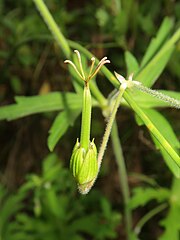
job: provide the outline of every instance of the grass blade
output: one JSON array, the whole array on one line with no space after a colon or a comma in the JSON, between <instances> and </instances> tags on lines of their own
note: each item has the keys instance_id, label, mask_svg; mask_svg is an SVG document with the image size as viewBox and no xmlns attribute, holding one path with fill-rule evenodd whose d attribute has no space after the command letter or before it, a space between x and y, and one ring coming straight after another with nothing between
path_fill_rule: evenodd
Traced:
<instances>
[{"instance_id":1,"label":"grass blade","mask_svg":"<svg viewBox=\"0 0 180 240\"><path fill-rule=\"evenodd\" d=\"M164 42L167 38L169 34L172 29L173 25L173 20L167 17L168 18L165 18L161 25L156 37L152 39L143 58L141 64L141 68L142 68L148 63L161 47L162 46Z\"/></svg>"},{"instance_id":2,"label":"grass blade","mask_svg":"<svg viewBox=\"0 0 180 240\"><path fill-rule=\"evenodd\" d=\"M135 76L136 79L144 84L145 86L150 87L152 86L159 76L163 70L167 63L174 49L176 43L180 38L180 29L178 29L174 34L162 47L146 66L136 75Z\"/></svg>"},{"instance_id":3,"label":"grass blade","mask_svg":"<svg viewBox=\"0 0 180 240\"><path fill-rule=\"evenodd\" d=\"M129 76L131 73L136 74L139 69L139 65L136 59L133 55L133 54L128 51L126 51L125 54L125 59L127 70L127 75Z\"/></svg>"}]
</instances>

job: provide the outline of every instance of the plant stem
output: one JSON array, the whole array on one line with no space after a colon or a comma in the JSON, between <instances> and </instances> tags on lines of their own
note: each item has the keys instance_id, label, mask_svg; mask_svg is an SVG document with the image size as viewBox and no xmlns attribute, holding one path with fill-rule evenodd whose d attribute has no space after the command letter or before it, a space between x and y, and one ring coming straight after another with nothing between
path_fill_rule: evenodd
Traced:
<instances>
[{"instance_id":1,"label":"plant stem","mask_svg":"<svg viewBox=\"0 0 180 240\"><path fill-rule=\"evenodd\" d=\"M70 59L71 50L69 46L70 46L70 45L67 39L65 38L60 29L54 20L51 14L43 1L44 0L33 0L41 15L43 19L46 23L50 31L54 37L61 48L61 49L66 57ZM92 93L99 103L102 108L105 107L107 102L105 98L98 88L95 84L91 83L90 86ZM75 50L77 48L74 46L72 46ZM90 57L91 59L92 55L92 53ZM77 81L77 78L73 78L76 79Z\"/></svg>"},{"instance_id":2,"label":"plant stem","mask_svg":"<svg viewBox=\"0 0 180 240\"><path fill-rule=\"evenodd\" d=\"M118 130L117 123L115 120L112 128L111 135L112 144L115 156L116 161L118 166L119 178L122 190L122 192L124 203L125 224L126 227L127 239L130 239L130 236L132 228L132 215L131 210L128 206L130 198L129 188L128 184L128 180L125 162L122 151L120 140L118 133Z\"/></svg>"},{"instance_id":3,"label":"plant stem","mask_svg":"<svg viewBox=\"0 0 180 240\"><path fill-rule=\"evenodd\" d=\"M106 147L108 142L112 127L116 114L122 98L123 94L125 90L124 88L120 87L118 96L117 97L115 101L115 103L112 111L109 118L106 128L100 148L98 155L98 164L100 170L101 163L106 149Z\"/></svg>"},{"instance_id":4,"label":"plant stem","mask_svg":"<svg viewBox=\"0 0 180 240\"><path fill-rule=\"evenodd\" d=\"M66 39L61 32L59 27L57 25L48 9L45 4L42 0L33 0L40 13L42 17L46 23L48 27L52 34L60 45L62 50L64 54L67 58L69 57L71 52L70 48Z\"/></svg>"},{"instance_id":5,"label":"plant stem","mask_svg":"<svg viewBox=\"0 0 180 240\"><path fill-rule=\"evenodd\" d=\"M168 205L167 203L164 203L160 205L150 211L140 219L141 220L137 223L135 228L134 231L136 234L137 236L141 231L142 227L153 217L160 212L165 209Z\"/></svg>"},{"instance_id":6,"label":"plant stem","mask_svg":"<svg viewBox=\"0 0 180 240\"><path fill-rule=\"evenodd\" d=\"M119 93L115 101L115 103L113 107L112 111L109 117L109 118L104 135L102 141L102 143L100 147L97 159L98 163L98 171L99 172L101 165L104 154L110 135L117 111L121 101L123 94L125 90L124 88L120 87L119 89ZM90 191L90 190L94 184L98 175L98 173L97 174L96 178L90 183L88 191Z\"/></svg>"},{"instance_id":7,"label":"plant stem","mask_svg":"<svg viewBox=\"0 0 180 240\"><path fill-rule=\"evenodd\" d=\"M154 90L142 85L142 84L138 85L134 85L134 87L135 87L139 90L143 92L147 93L161 100L162 101L166 102L171 106L175 108L180 109L180 100L176 99L164 94L161 92L157 90Z\"/></svg>"},{"instance_id":8,"label":"plant stem","mask_svg":"<svg viewBox=\"0 0 180 240\"><path fill-rule=\"evenodd\" d=\"M86 82L85 81L84 94L83 101L82 114L81 131L81 137L80 139L81 147L85 149L85 151L87 151L89 147L90 135L91 116L91 97L89 86L90 85Z\"/></svg>"}]
</instances>

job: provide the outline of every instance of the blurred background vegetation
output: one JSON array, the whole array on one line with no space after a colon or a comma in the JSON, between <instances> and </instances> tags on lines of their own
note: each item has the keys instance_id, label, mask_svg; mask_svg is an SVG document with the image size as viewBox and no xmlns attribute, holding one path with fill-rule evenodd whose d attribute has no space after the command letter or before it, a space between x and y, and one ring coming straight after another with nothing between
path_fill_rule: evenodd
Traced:
<instances>
[{"instance_id":1,"label":"blurred background vegetation","mask_svg":"<svg viewBox=\"0 0 180 240\"><path fill-rule=\"evenodd\" d=\"M62 239L125 239L125 235L122 218L123 206L116 163L110 143L107 150L99 178L93 190L86 197L79 196L68 168L71 151L80 128L80 117L75 123L75 127L71 128L61 140L53 153L49 155L47 144L48 131L56 113L34 115L9 122L0 121L0 239L5 240L34 240L47 239L51 240ZM174 0L144 1L132 0L70 1L46 0L45 2L63 33L67 38L78 42L93 53L99 60L106 55L111 61L110 70L116 70L125 76L126 70L123 51L128 50L132 52L138 60L142 58L151 38L154 37L163 19L167 16L174 18L176 30L180 25L180 2ZM29 96L40 94L45 94L52 91L73 91L73 87L63 61L63 56L37 11L32 1L0 0L0 106L7 105L13 103L15 94ZM154 184L167 189L171 189L172 175L153 145L148 134L143 128L139 129L134 122L132 113L127 109L121 109L121 113L117 118L121 141L129 175L129 184L132 189L139 185ZM177 46L165 70L153 88L172 90L176 91L180 89L180 45ZM141 239L157 239L163 231L162 227L157 224L166 213L162 212L151 221L145 225L141 234ZM96 136L96 142L100 144L105 125L103 118L99 109L93 109L92 136ZM180 136L180 126L178 122L178 110L162 109L163 113L172 124L176 133ZM113 90L112 86L100 76L98 82L98 86L106 96ZM146 207L134 210L134 224L156 203L152 202Z\"/></svg>"}]
</instances>

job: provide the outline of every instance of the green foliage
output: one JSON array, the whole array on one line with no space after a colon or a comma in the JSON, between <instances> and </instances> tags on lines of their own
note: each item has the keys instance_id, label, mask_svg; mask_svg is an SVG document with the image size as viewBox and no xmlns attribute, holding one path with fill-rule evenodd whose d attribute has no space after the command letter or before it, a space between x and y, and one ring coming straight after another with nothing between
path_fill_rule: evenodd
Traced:
<instances>
[{"instance_id":1,"label":"green foliage","mask_svg":"<svg viewBox=\"0 0 180 240\"><path fill-rule=\"evenodd\" d=\"M159 238L157 239L162 240L168 240L172 238L173 239L178 240L179 238L179 234L180 226L179 222L180 210L180 180L174 178L171 190L167 189L168 188L154 187L138 187L133 190L133 194L131 199L129 203L129 207L132 209L136 209L138 207L142 207L149 204L149 202L153 200L155 203L155 200L158 204L161 203L165 203L165 205L160 205L156 208L160 210L156 212L155 208L151 210L144 216L142 218L137 224L135 228L136 236L140 234L143 226L155 215L159 213L160 211L164 210L164 206L167 208L169 204L169 208L165 216L163 214L163 219L160 220L160 224L163 228L163 232ZM139 229L138 231L136 230Z\"/></svg>"},{"instance_id":2,"label":"green foliage","mask_svg":"<svg viewBox=\"0 0 180 240\"><path fill-rule=\"evenodd\" d=\"M60 239L79 239L84 240L83 234L88 235L94 239L102 240L108 238L114 239L117 236L114 230L120 220L120 216L119 213L113 211L109 201L98 192L92 192L89 196L89 198L81 198L77 197L74 182L69 171L62 166L55 154L50 154L43 162L43 166L41 175L32 174L28 176L27 180L15 194L16 195L7 194L1 185L0 192L2 201L0 207L1 212L0 229L1 238L5 240L18 240L29 239L27 240L49 239L53 240ZM28 208L24 208L23 201L28 201Z\"/></svg>"},{"instance_id":3,"label":"green foliage","mask_svg":"<svg viewBox=\"0 0 180 240\"><path fill-rule=\"evenodd\" d=\"M127 68L127 74L128 76L133 73L133 74L137 74L136 73L139 69L139 65L135 57L130 52L126 51L125 54L125 60Z\"/></svg>"},{"instance_id":4,"label":"green foliage","mask_svg":"<svg viewBox=\"0 0 180 240\"><path fill-rule=\"evenodd\" d=\"M148 64L148 63L159 50L162 46L164 42L165 42L171 31L173 27L173 20L169 18L165 18L157 34L156 33L156 38L152 39L148 47L144 56L143 57L141 64L141 68Z\"/></svg>"},{"instance_id":5,"label":"green foliage","mask_svg":"<svg viewBox=\"0 0 180 240\"><path fill-rule=\"evenodd\" d=\"M7 120L11 120L26 116L32 114L59 110L70 109L72 110L81 108L82 102L81 98L76 94L72 93L68 93L52 92L54 93L49 93L45 95L28 97L23 97L23 96L15 98L17 104L13 104L8 106L1 107L0 115L0 119L2 120L6 119Z\"/></svg>"},{"instance_id":6,"label":"green foliage","mask_svg":"<svg viewBox=\"0 0 180 240\"><path fill-rule=\"evenodd\" d=\"M154 1L148 0L141 3L132 0L89 2L84 5L80 0L79 6L73 6L73 2L50 0L45 1L52 15L45 9L40 13L48 26L48 29L35 9L33 1L10 1L0 0L0 20L1 24L0 33L1 42L0 57L0 100L2 104L0 108L0 120L13 120L35 114L57 111L57 115L51 125L47 142L50 152L54 150L58 142L73 124L81 112L82 104L82 85L71 69L69 70L75 92L59 92L59 82L65 78L62 66L62 56L71 57L71 49L78 49L83 55L83 67L88 68L88 61L93 55L86 49L91 48L98 57L106 53L111 60L111 70L124 69L126 63L127 75L134 73L135 80L142 82L145 86L152 87L161 76L166 67L168 71L163 76L163 81L166 77L173 83L176 77L180 77L179 58L179 48L180 30L178 26L180 4L172 1ZM98 192L94 191L85 198L77 197L73 181L70 174L59 162L56 155L52 154L44 161L42 175L30 174L21 188L13 194L6 191L4 186L0 185L0 239L7 240L71 239L80 240L87 238L94 239L112 239L116 237L115 228L120 220L120 215L112 210L111 203ZM180 144L175 134L177 126L172 127L167 118L155 109L169 107L167 103L135 88L125 93L122 105L129 108L134 114L136 121L140 126L145 125L148 129L156 147L160 152L170 170L176 177L180 177L179 158ZM167 188L159 187L139 187L134 189L132 198L129 204L129 211L146 205L158 203L157 209L153 209L142 217L138 226L130 233L126 230L129 239L138 239L139 229L156 214L164 209L164 204L169 207L169 211L160 224L164 230L160 240L178 239L180 230L179 219L180 214L179 197L179 180L175 179L171 191ZM114 97L106 99L100 89L106 89L106 82L96 84L95 79L90 86L93 97L93 107L100 107L103 114L110 112ZM38 92L44 79L50 83L52 79L48 73L49 69L53 79L55 75L50 66L57 61L61 66L60 78L56 92L49 92L45 95L30 96ZM102 71L113 86L119 89L119 84L114 76L107 68L103 67ZM161 90L167 95L180 100L180 92ZM42 63L47 56L44 49L51 44L48 64ZM170 86L168 82L161 85L175 90L177 85ZM15 97L15 103L7 105L12 102L12 96L17 94L28 95ZM42 1L35 0L39 9ZM121 56L124 51L125 62ZM76 39L75 43L67 38ZM122 194L128 190L123 188ZM174 17L164 17L164 14ZM149 46L146 42L151 39ZM10 99L5 100L8 94ZM49 30L54 38L49 35ZM158 31L160 21L162 23ZM60 45L60 51L56 49ZM127 211L125 203L125 215ZM123 176L120 177L122 182Z\"/></svg>"},{"instance_id":7,"label":"green foliage","mask_svg":"<svg viewBox=\"0 0 180 240\"><path fill-rule=\"evenodd\" d=\"M177 152L177 156L180 148L180 144L171 126L167 120L166 121L165 117L155 110L151 109L144 109L144 113L145 112L147 117L151 120L152 124L152 126L155 126L160 132L164 137L165 140L168 141L172 148L173 149ZM178 163L176 163L168 152L166 151L165 146L164 146L157 141L156 137L150 132L157 149L161 149L160 150L168 166L175 176L179 178L180 176L180 169ZM141 126L142 123L143 122L138 120L138 122Z\"/></svg>"},{"instance_id":8,"label":"green foliage","mask_svg":"<svg viewBox=\"0 0 180 240\"><path fill-rule=\"evenodd\" d=\"M153 85L162 72L170 58L175 46L176 42L179 40L180 36L180 29L178 29L171 38L164 42L164 38L161 38L161 34L158 34L155 43L152 42L152 43L147 51L147 56L145 59L146 66L141 68L141 70L135 76L136 79L144 84L145 86L150 87ZM160 43L157 46L161 44L161 46L156 53L155 49L156 50L156 42ZM168 27L167 30L165 29L168 33Z\"/></svg>"},{"instance_id":9,"label":"green foliage","mask_svg":"<svg viewBox=\"0 0 180 240\"><path fill-rule=\"evenodd\" d=\"M179 239L180 225L179 219L180 213L180 180L174 179L172 186L171 194L169 199L170 207L167 215L160 223L165 229L164 233L162 235L159 239L160 240L165 240L172 239L177 240Z\"/></svg>"},{"instance_id":10,"label":"green foliage","mask_svg":"<svg viewBox=\"0 0 180 240\"><path fill-rule=\"evenodd\" d=\"M148 187L144 188L140 187L137 187L133 189L133 195L129 203L129 207L132 209L136 209L136 208L144 206L152 200L156 200L159 203L164 201L168 199L170 194L169 190L165 188L156 188Z\"/></svg>"},{"instance_id":11,"label":"green foliage","mask_svg":"<svg viewBox=\"0 0 180 240\"><path fill-rule=\"evenodd\" d=\"M49 131L48 144L48 148L49 146L50 151L54 151L53 150L57 143L64 134L68 129L71 125L72 127L75 120L78 116L80 113L80 108L78 112L78 109L73 111L69 111L65 109L66 110L62 112L57 115Z\"/></svg>"}]
</instances>

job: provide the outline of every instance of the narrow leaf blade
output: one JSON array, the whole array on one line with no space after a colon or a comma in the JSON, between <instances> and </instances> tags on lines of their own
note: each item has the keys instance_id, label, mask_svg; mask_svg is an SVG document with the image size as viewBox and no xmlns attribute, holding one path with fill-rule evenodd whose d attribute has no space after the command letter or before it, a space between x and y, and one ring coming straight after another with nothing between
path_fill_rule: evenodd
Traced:
<instances>
[{"instance_id":1,"label":"narrow leaf blade","mask_svg":"<svg viewBox=\"0 0 180 240\"><path fill-rule=\"evenodd\" d=\"M156 37L152 39L143 58L141 64L141 68L143 68L151 59L156 53L162 45L168 36L171 30L172 30L173 24L173 20L169 18L165 18L160 27Z\"/></svg>"},{"instance_id":2,"label":"narrow leaf blade","mask_svg":"<svg viewBox=\"0 0 180 240\"><path fill-rule=\"evenodd\" d=\"M179 28L167 42L166 40L166 42L155 55L146 65L144 68L141 68L140 72L135 76L138 81L142 82L145 86L150 87L152 86L159 76L165 67L175 47L176 42L180 39L180 30Z\"/></svg>"},{"instance_id":3,"label":"narrow leaf blade","mask_svg":"<svg viewBox=\"0 0 180 240\"><path fill-rule=\"evenodd\" d=\"M139 68L139 65L136 59L133 55L133 54L128 51L126 51L125 54L125 59L127 70L127 74L128 76L133 73L134 74L136 74Z\"/></svg>"},{"instance_id":4,"label":"narrow leaf blade","mask_svg":"<svg viewBox=\"0 0 180 240\"><path fill-rule=\"evenodd\" d=\"M49 132L48 142L48 146L51 152L54 149L57 143L67 130L70 127L68 126L72 126L75 120L78 116L79 115L81 110L80 109L73 111L64 111L58 114Z\"/></svg>"}]
</instances>

